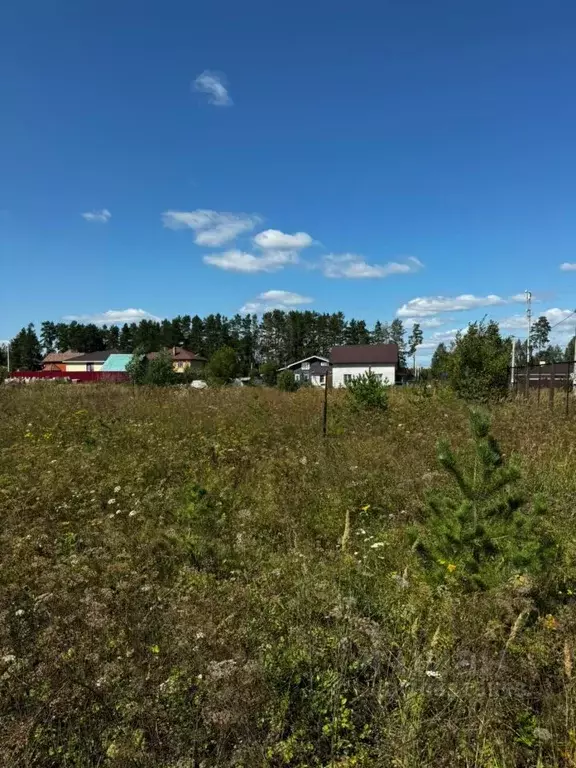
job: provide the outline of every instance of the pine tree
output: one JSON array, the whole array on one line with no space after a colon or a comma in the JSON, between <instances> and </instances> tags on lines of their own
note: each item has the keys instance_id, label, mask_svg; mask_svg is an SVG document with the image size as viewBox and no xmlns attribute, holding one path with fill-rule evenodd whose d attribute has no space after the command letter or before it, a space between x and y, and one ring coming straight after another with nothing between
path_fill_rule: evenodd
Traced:
<instances>
[{"instance_id":1,"label":"pine tree","mask_svg":"<svg viewBox=\"0 0 576 768\"><path fill-rule=\"evenodd\" d=\"M408 355L412 357L414 362L414 376L416 376L416 352L418 347L422 344L423 340L423 334L419 323L414 323L411 334L408 340Z\"/></svg>"},{"instance_id":2,"label":"pine tree","mask_svg":"<svg viewBox=\"0 0 576 768\"><path fill-rule=\"evenodd\" d=\"M527 509L527 499L514 488L521 476L519 469L506 461L495 438L490 434L490 417L479 411L471 411L470 426L475 445L475 456L470 462L457 458L444 440L438 444L438 461L456 482L456 497L448 492L429 500L427 519L420 528L412 529L409 534L431 580L436 583L457 582L467 590L485 589L500 584L515 575L527 574L537 576L549 568L558 553L557 543L545 531L544 506L538 502Z\"/></svg>"},{"instance_id":3,"label":"pine tree","mask_svg":"<svg viewBox=\"0 0 576 768\"><path fill-rule=\"evenodd\" d=\"M399 368L406 368L406 353L404 337L405 333L403 323L399 318L395 318L390 325L390 341L394 343L398 346L399 358Z\"/></svg>"},{"instance_id":4,"label":"pine tree","mask_svg":"<svg viewBox=\"0 0 576 768\"><path fill-rule=\"evenodd\" d=\"M432 357L430 371L432 378L437 379L444 378L447 374L450 354L446 348L445 344L441 342L437 347Z\"/></svg>"},{"instance_id":5,"label":"pine tree","mask_svg":"<svg viewBox=\"0 0 576 768\"><path fill-rule=\"evenodd\" d=\"M49 321L45 321L41 323L41 329L40 338L45 354L47 354L55 351L55 347L57 339L56 323Z\"/></svg>"},{"instance_id":6,"label":"pine tree","mask_svg":"<svg viewBox=\"0 0 576 768\"><path fill-rule=\"evenodd\" d=\"M30 324L24 328L14 337L10 343L10 370L33 371L41 369L42 353L42 349L34 328L34 324Z\"/></svg>"}]
</instances>

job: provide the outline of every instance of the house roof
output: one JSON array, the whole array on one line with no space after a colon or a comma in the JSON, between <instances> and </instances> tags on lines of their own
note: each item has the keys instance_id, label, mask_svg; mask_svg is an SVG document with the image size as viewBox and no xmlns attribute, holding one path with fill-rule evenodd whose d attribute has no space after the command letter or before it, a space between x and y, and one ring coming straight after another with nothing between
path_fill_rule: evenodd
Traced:
<instances>
[{"instance_id":1,"label":"house roof","mask_svg":"<svg viewBox=\"0 0 576 768\"><path fill-rule=\"evenodd\" d=\"M374 364L379 364L398 365L398 346L394 343L386 344L358 345L347 345L334 347L331 351L330 358L331 365L363 364L367 365Z\"/></svg>"},{"instance_id":2,"label":"house roof","mask_svg":"<svg viewBox=\"0 0 576 768\"><path fill-rule=\"evenodd\" d=\"M79 355L80 353L74 350L68 350L64 352L53 352L49 353L44 357L42 362L45 364L62 362L70 359Z\"/></svg>"},{"instance_id":3,"label":"house roof","mask_svg":"<svg viewBox=\"0 0 576 768\"><path fill-rule=\"evenodd\" d=\"M284 367L279 369L279 371L288 370L298 366L305 362L314 360L323 361L327 363L329 362L328 358L318 355L312 355L308 357L291 363Z\"/></svg>"},{"instance_id":4,"label":"house roof","mask_svg":"<svg viewBox=\"0 0 576 768\"><path fill-rule=\"evenodd\" d=\"M102 366L101 371L126 372L126 367L132 358L132 354L122 354L112 353L107 359Z\"/></svg>"},{"instance_id":5,"label":"house roof","mask_svg":"<svg viewBox=\"0 0 576 768\"><path fill-rule=\"evenodd\" d=\"M114 353L111 349L82 354L77 354L73 357L67 359L66 362L71 363L102 363L107 360L110 355Z\"/></svg>"},{"instance_id":6,"label":"house roof","mask_svg":"<svg viewBox=\"0 0 576 768\"><path fill-rule=\"evenodd\" d=\"M173 347L165 350L169 353L173 361L191 361L196 360L205 362L207 359L195 353L180 347ZM146 355L149 360L153 360L158 356L159 352L151 352Z\"/></svg>"}]
</instances>

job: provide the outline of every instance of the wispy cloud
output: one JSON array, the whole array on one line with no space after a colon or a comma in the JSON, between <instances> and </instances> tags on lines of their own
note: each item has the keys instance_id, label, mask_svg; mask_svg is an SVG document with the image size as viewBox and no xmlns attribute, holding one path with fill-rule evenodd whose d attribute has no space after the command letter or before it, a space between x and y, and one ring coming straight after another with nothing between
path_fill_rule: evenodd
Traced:
<instances>
[{"instance_id":1,"label":"wispy cloud","mask_svg":"<svg viewBox=\"0 0 576 768\"><path fill-rule=\"evenodd\" d=\"M298 253L294 251L271 251L256 255L236 249L232 249L224 252L205 255L202 259L205 263L225 270L248 273L265 272L272 272L280 270L286 265L296 263L298 259Z\"/></svg>"},{"instance_id":2,"label":"wispy cloud","mask_svg":"<svg viewBox=\"0 0 576 768\"><path fill-rule=\"evenodd\" d=\"M290 310L313 302L312 298L293 292L281 290L269 290L258 295L255 300L246 303L240 310L240 312L250 314L258 314L275 309Z\"/></svg>"},{"instance_id":3,"label":"wispy cloud","mask_svg":"<svg viewBox=\"0 0 576 768\"><path fill-rule=\"evenodd\" d=\"M241 234L251 230L262 221L260 216L253 214L222 212L206 209L198 209L193 211L177 211L173 210L165 211L162 215L162 220L165 227L173 230L192 229L195 233L195 242L199 245L218 247L234 239Z\"/></svg>"},{"instance_id":4,"label":"wispy cloud","mask_svg":"<svg viewBox=\"0 0 576 768\"><path fill-rule=\"evenodd\" d=\"M94 223L107 223L111 217L111 212L107 209L101 209L88 212L84 212L80 214L86 221Z\"/></svg>"},{"instance_id":5,"label":"wispy cloud","mask_svg":"<svg viewBox=\"0 0 576 768\"><path fill-rule=\"evenodd\" d=\"M142 309L129 308L124 310L108 310L102 313L75 315L66 315L63 319L69 322L76 321L86 323L93 323L99 325L107 324L112 325L120 325L126 323L140 322L145 319L149 320L160 321L160 318Z\"/></svg>"},{"instance_id":6,"label":"wispy cloud","mask_svg":"<svg viewBox=\"0 0 576 768\"><path fill-rule=\"evenodd\" d=\"M402 320L405 327L410 328L417 324L419 324L421 328L430 328L441 327L451 320L448 318L442 318L435 316L428 317L409 317Z\"/></svg>"},{"instance_id":7,"label":"wispy cloud","mask_svg":"<svg viewBox=\"0 0 576 768\"><path fill-rule=\"evenodd\" d=\"M560 270L565 271L576 271L576 263L565 262L560 265Z\"/></svg>"},{"instance_id":8,"label":"wispy cloud","mask_svg":"<svg viewBox=\"0 0 576 768\"><path fill-rule=\"evenodd\" d=\"M447 297L439 296L414 298L399 308L396 313L398 317L424 317L444 312L465 311L483 307L498 306L525 301L524 295L520 294L506 298L491 294L483 297L475 296L471 294L465 294L454 297Z\"/></svg>"},{"instance_id":9,"label":"wispy cloud","mask_svg":"<svg viewBox=\"0 0 576 768\"><path fill-rule=\"evenodd\" d=\"M457 333L463 329L454 328L446 331L437 332L426 338L423 343L418 349L418 350L423 352L433 350L441 343L448 345L455 339Z\"/></svg>"},{"instance_id":10,"label":"wispy cloud","mask_svg":"<svg viewBox=\"0 0 576 768\"><path fill-rule=\"evenodd\" d=\"M194 82L194 90L207 94L209 103L215 106L231 106L233 102L228 92L226 85L226 77L221 73L206 70L196 78Z\"/></svg>"},{"instance_id":11,"label":"wispy cloud","mask_svg":"<svg viewBox=\"0 0 576 768\"><path fill-rule=\"evenodd\" d=\"M369 264L360 255L349 253L343 254L330 254L324 257L322 265L324 276L331 278L350 278L354 279L369 278L384 278L393 274L406 274L419 271L424 265L416 258L411 256L404 262L389 262L385 264Z\"/></svg>"}]
</instances>

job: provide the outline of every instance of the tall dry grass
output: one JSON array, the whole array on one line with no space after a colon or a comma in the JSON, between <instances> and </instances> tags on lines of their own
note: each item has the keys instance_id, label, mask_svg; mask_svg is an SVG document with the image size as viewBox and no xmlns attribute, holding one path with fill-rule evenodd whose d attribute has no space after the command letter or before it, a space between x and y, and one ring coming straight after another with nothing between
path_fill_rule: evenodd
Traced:
<instances>
[{"instance_id":1,"label":"tall dry grass","mask_svg":"<svg viewBox=\"0 0 576 768\"><path fill-rule=\"evenodd\" d=\"M242 766L433 768L454 767L576 766L576 729L573 660L576 633L574 517L576 492L576 418L520 401L495 407L493 428L505 451L519 456L525 494L543 497L565 553L553 576L557 594L544 607L534 603L522 579L488 592L469 595L429 586L404 535L407 524L419 519L428 493L453 488L436 463L435 441L443 435L459 450L468 447L467 407L442 391L433 397L394 391L386 415L350 413L338 392L330 395L329 439L321 438L321 394L309 390L290 395L262 389L208 391L134 390L123 386L35 386L0 392L0 762L2 766L160 766L164 768Z\"/></svg>"}]
</instances>

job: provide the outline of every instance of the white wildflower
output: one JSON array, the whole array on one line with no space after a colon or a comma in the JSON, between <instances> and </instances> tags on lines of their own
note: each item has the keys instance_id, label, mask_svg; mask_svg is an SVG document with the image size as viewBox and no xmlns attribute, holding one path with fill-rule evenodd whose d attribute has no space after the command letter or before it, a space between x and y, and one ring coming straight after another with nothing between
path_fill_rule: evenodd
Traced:
<instances>
[{"instance_id":1,"label":"white wildflower","mask_svg":"<svg viewBox=\"0 0 576 768\"><path fill-rule=\"evenodd\" d=\"M306 465L307 463L307 458L308 457L304 456L300 459L300 463L303 465Z\"/></svg>"},{"instance_id":2,"label":"white wildflower","mask_svg":"<svg viewBox=\"0 0 576 768\"><path fill-rule=\"evenodd\" d=\"M108 505L112 505L116 503L116 499L114 498L112 498L107 501Z\"/></svg>"},{"instance_id":3,"label":"white wildflower","mask_svg":"<svg viewBox=\"0 0 576 768\"><path fill-rule=\"evenodd\" d=\"M8 654L2 657L2 661L7 664L14 662L16 660L16 656L13 654Z\"/></svg>"},{"instance_id":4,"label":"white wildflower","mask_svg":"<svg viewBox=\"0 0 576 768\"><path fill-rule=\"evenodd\" d=\"M135 510L131 510L128 514L129 517L134 517L137 513L137 511Z\"/></svg>"},{"instance_id":5,"label":"white wildflower","mask_svg":"<svg viewBox=\"0 0 576 768\"><path fill-rule=\"evenodd\" d=\"M437 671L431 670L426 670L426 676L437 679L441 678L441 674Z\"/></svg>"},{"instance_id":6,"label":"white wildflower","mask_svg":"<svg viewBox=\"0 0 576 768\"><path fill-rule=\"evenodd\" d=\"M19 609L15 611L15 615L19 617L25 614L23 609Z\"/></svg>"},{"instance_id":7,"label":"white wildflower","mask_svg":"<svg viewBox=\"0 0 576 768\"><path fill-rule=\"evenodd\" d=\"M374 549L380 548L385 546L385 543L383 542L375 542L371 545L372 546L369 548Z\"/></svg>"},{"instance_id":8,"label":"white wildflower","mask_svg":"<svg viewBox=\"0 0 576 768\"><path fill-rule=\"evenodd\" d=\"M114 492L116 493L120 492L121 488L121 485L120 487L119 485L114 488Z\"/></svg>"}]
</instances>

